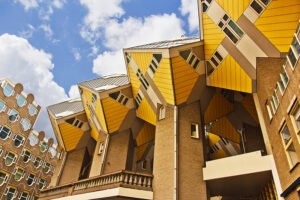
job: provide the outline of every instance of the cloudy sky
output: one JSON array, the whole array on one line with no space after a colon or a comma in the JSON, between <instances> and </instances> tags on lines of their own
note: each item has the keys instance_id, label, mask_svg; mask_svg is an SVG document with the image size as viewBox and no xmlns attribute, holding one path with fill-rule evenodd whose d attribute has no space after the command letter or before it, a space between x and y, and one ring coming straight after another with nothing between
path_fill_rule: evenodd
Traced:
<instances>
[{"instance_id":1,"label":"cloudy sky","mask_svg":"<svg viewBox=\"0 0 300 200\"><path fill-rule=\"evenodd\" d=\"M46 110L46 106L78 96L76 83L114 73L126 73L124 61L121 53L123 48L168 39L176 39L182 35L189 36L198 36L197 0L77 0L0 0L0 77L7 77L15 83L19 82L23 84L26 92L34 94L36 102L43 107L35 127L36 131L45 130L48 137L53 135Z\"/></svg>"}]
</instances>

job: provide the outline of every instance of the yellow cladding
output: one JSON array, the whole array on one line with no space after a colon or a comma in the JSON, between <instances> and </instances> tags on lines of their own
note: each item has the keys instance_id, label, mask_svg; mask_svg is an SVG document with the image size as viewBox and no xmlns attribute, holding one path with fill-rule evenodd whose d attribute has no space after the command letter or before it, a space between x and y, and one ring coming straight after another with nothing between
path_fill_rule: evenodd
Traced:
<instances>
[{"instance_id":1,"label":"yellow cladding","mask_svg":"<svg viewBox=\"0 0 300 200\"><path fill-rule=\"evenodd\" d=\"M235 61L230 54L226 58L220 65L209 77L209 86L212 86L222 88L249 93L252 93L252 80L236 61Z\"/></svg>"},{"instance_id":2,"label":"yellow cladding","mask_svg":"<svg viewBox=\"0 0 300 200\"><path fill-rule=\"evenodd\" d=\"M150 123L154 125L156 125L156 115L155 113L146 99L144 98L141 103L138 109L137 110L137 116L145 121Z\"/></svg>"},{"instance_id":3,"label":"yellow cladding","mask_svg":"<svg viewBox=\"0 0 300 200\"><path fill-rule=\"evenodd\" d=\"M254 120L258 123L259 123L258 119L258 115L257 114L256 109L252 95L248 95L241 101L243 102L241 102L244 107L249 113Z\"/></svg>"},{"instance_id":4,"label":"yellow cladding","mask_svg":"<svg viewBox=\"0 0 300 200\"><path fill-rule=\"evenodd\" d=\"M103 109L107 124L109 133L112 133L118 130L126 116L128 112L128 108L127 108L119 103L113 99L109 97L106 98L102 100Z\"/></svg>"},{"instance_id":5,"label":"yellow cladding","mask_svg":"<svg viewBox=\"0 0 300 200\"><path fill-rule=\"evenodd\" d=\"M95 125L93 123L93 126L91 128L91 136L94 140L98 141L99 134Z\"/></svg>"},{"instance_id":6,"label":"yellow cladding","mask_svg":"<svg viewBox=\"0 0 300 200\"><path fill-rule=\"evenodd\" d=\"M176 57L172 58L172 69L174 82L176 105L180 105L182 103L186 102L196 82L199 77L199 74L188 64L186 62L181 56Z\"/></svg>"},{"instance_id":7,"label":"yellow cladding","mask_svg":"<svg viewBox=\"0 0 300 200\"><path fill-rule=\"evenodd\" d=\"M97 117L101 125L101 126L105 132L109 131L107 129L104 113L103 108L99 99L97 99L95 111Z\"/></svg>"},{"instance_id":8,"label":"yellow cladding","mask_svg":"<svg viewBox=\"0 0 300 200\"><path fill-rule=\"evenodd\" d=\"M228 117L224 117L215 122L211 128L211 131L212 133L222 137L230 140L236 143L240 144L240 135L235 129L231 123L227 118Z\"/></svg>"},{"instance_id":9,"label":"yellow cladding","mask_svg":"<svg viewBox=\"0 0 300 200\"><path fill-rule=\"evenodd\" d=\"M154 140L155 136L155 126L152 125L146 122L145 122L142 128L138 134L136 140L137 146L141 146L153 140Z\"/></svg>"},{"instance_id":10,"label":"yellow cladding","mask_svg":"<svg viewBox=\"0 0 300 200\"><path fill-rule=\"evenodd\" d=\"M131 55L137 65L143 74L145 75L146 72L151 62L153 55L152 57L152 53L143 53L138 52L134 53L131 53Z\"/></svg>"},{"instance_id":11,"label":"yellow cladding","mask_svg":"<svg viewBox=\"0 0 300 200\"><path fill-rule=\"evenodd\" d=\"M239 17L243 14L244 10L249 6L250 2L252 2L252 0L217 0L216 1L229 15L235 21L237 21Z\"/></svg>"},{"instance_id":12,"label":"yellow cladding","mask_svg":"<svg viewBox=\"0 0 300 200\"><path fill-rule=\"evenodd\" d=\"M256 27L267 37L280 52L288 52L291 42L299 21L300 17L300 0L273 0L267 8L255 23Z\"/></svg>"},{"instance_id":13,"label":"yellow cladding","mask_svg":"<svg viewBox=\"0 0 300 200\"><path fill-rule=\"evenodd\" d=\"M210 155L211 159L216 159L228 157L228 156L223 149L219 148L219 150L218 151L211 154ZM220 139L220 137L214 134L210 133L208 133L209 145L211 147L217 143Z\"/></svg>"},{"instance_id":14,"label":"yellow cladding","mask_svg":"<svg viewBox=\"0 0 300 200\"><path fill-rule=\"evenodd\" d=\"M207 124L213 121L226 115L232 111L232 105L218 92L216 92L210 101L210 102L204 114L204 118L205 124Z\"/></svg>"},{"instance_id":15,"label":"yellow cladding","mask_svg":"<svg viewBox=\"0 0 300 200\"><path fill-rule=\"evenodd\" d=\"M220 44L225 37L224 33L220 30L214 22L209 18L207 14L203 14L203 28L204 44L205 60L208 60Z\"/></svg>"},{"instance_id":16,"label":"yellow cladding","mask_svg":"<svg viewBox=\"0 0 300 200\"><path fill-rule=\"evenodd\" d=\"M157 70L153 79L154 82L157 87L167 102L168 103L172 105L176 104L175 103L174 100L174 96L172 79L170 61L171 60L167 58L163 58Z\"/></svg>"},{"instance_id":17,"label":"yellow cladding","mask_svg":"<svg viewBox=\"0 0 300 200\"><path fill-rule=\"evenodd\" d=\"M141 146L137 147L137 160L140 160L144 154L149 144L147 143Z\"/></svg>"},{"instance_id":18,"label":"yellow cladding","mask_svg":"<svg viewBox=\"0 0 300 200\"><path fill-rule=\"evenodd\" d=\"M60 141L60 142L64 143L62 144L65 145L63 140L62 140L62 136L61 135L58 127L55 122L55 120L50 113L49 118L50 116L50 121L54 131L54 134L55 132Z\"/></svg>"},{"instance_id":19,"label":"yellow cladding","mask_svg":"<svg viewBox=\"0 0 300 200\"><path fill-rule=\"evenodd\" d=\"M131 68L130 64L129 66L128 64L128 69L131 85L132 87L132 91L133 97L136 97L137 94L141 84L136 75Z\"/></svg>"},{"instance_id":20,"label":"yellow cladding","mask_svg":"<svg viewBox=\"0 0 300 200\"><path fill-rule=\"evenodd\" d=\"M60 132L61 132L66 149L66 151L70 151L76 148L76 147L82 136L84 132L80 129L73 126L67 123L64 123L59 125Z\"/></svg>"}]
</instances>

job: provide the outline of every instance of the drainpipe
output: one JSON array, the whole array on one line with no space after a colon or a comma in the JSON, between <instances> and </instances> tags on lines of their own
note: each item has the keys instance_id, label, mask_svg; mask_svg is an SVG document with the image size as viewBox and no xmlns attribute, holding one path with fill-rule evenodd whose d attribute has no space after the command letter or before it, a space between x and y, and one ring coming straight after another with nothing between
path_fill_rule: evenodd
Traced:
<instances>
[{"instance_id":1,"label":"drainpipe","mask_svg":"<svg viewBox=\"0 0 300 200\"><path fill-rule=\"evenodd\" d=\"M104 151L103 154L101 167L100 171L100 175L102 175L104 170L104 166L107 154L107 151L110 139L110 134L108 133L106 138Z\"/></svg>"},{"instance_id":2,"label":"drainpipe","mask_svg":"<svg viewBox=\"0 0 300 200\"><path fill-rule=\"evenodd\" d=\"M178 180L178 149L177 140L178 136L177 131L178 133L177 119L178 121L178 113L177 106L175 106L174 109L174 200L177 200L178 190L178 184L177 186Z\"/></svg>"}]
</instances>

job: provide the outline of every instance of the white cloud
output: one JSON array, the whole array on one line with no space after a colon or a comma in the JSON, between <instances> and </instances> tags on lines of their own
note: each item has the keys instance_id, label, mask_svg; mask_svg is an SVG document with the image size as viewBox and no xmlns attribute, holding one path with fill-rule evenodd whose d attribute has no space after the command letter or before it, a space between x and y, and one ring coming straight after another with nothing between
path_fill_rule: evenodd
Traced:
<instances>
[{"instance_id":1,"label":"white cloud","mask_svg":"<svg viewBox=\"0 0 300 200\"><path fill-rule=\"evenodd\" d=\"M199 23L198 10L197 0L181 0L181 5L180 10L182 15L184 16L188 15L189 31L191 32L198 31L199 27Z\"/></svg>"},{"instance_id":2,"label":"white cloud","mask_svg":"<svg viewBox=\"0 0 300 200\"><path fill-rule=\"evenodd\" d=\"M19 32L19 36L21 36L23 38L27 39L31 38L35 30L35 26L34 28L31 24L28 24L27 27L27 29Z\"/></svg>"},{"instance_id":3,"label":"white cloud","mask_svg":"<svg viewBox=\"0 0 300 200\"><path fill-rule=\"evenodd\" d=\"M53 80L53 75L51 71L54 67L52 60L52 56L42 50L37 49L30 44L26 39L15 36L15 35L4 34L0 36L0 73L2 77L6 77L15 83L21 82L24 87L24 92L34 94L35 100L42 108L35 127L36 130L44 130L48 136L53 136L53 132L50 123L46 110L46 106L68 99L64 89Z\"/></svg>"},{"instance_id":4,"label":"white cloud","mask_svg":"<svg viewBox=\"0 0 300 200\"><path fill-rule=\"evenodd\" d=\"M27 9L38 7L38 3L42 0L15 0L15 2L17 2L21 3L24 7L25 10L29 10Z\"/></svg>"},{"instance_id":5,"label":"white cloud","mask_svg":"<svg viewBox=\"0 0 300 200\"><path fill-rule=\"evenodd\" d=\"M122 49L133 46L169 39L176 39L180 37L184 32L181 25L182 24L181 20L177 18L175 14L166 14L162 15L154 15L141 19L142 18L137 19L131 17L119 23L115 20L110 20L109 25L105 27L104 32L105 40L104 45L112 51L107 51L101 54L94 60L93 65L93 72L101 76L106 75L117 73L122 73L126 72L125 64L123 56Z\"/></svg>"},{"instance_id":6,"label":"white cloud","mask_svg":"<svg viewBox=\"0 0 300 200\"><path fill-rule=\"evenodd\" d=\"M80 61L81 60L81 56L78 48L73 48L72 50L74 57L76 61Z\"/></svg>"},{"instance_id":7,"label":"white cloud","mask_svg":"<svg viewBox=\"0 0 300 200\"><path fill-rule=\"evenodd\" d=\"M53 32L49 24L48 25L44 24L40 25L39 28L45 32L45 36L49 39L51 39L53 35Z\"/></svg>"},{"instance_id":8,"label":"white cloud","mask_svg":"<svg viewBox=\"0 0 300 200\"><path fill-rule=\"evenodd\" d=\"M70 98L72 99L77 98L81 97L80 96L79 92L78 87L77 85L72 85L70 88L69 93L68 93Z\"/></svg>"}]
</instances>

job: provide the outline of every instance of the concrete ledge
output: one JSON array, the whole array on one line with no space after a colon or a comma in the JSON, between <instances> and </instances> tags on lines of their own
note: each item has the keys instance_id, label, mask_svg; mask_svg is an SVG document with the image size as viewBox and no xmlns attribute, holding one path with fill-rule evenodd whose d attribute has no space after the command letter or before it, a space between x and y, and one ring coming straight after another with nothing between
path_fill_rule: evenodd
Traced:
<instances>
[{"instance_id":1,"label":"concrete ledge","mask_svg":"<svg viewBox=\"0 0 300 200\"><path fill-rule=\"evenodd\" d=\"M272 169L271 161L272 155L262 156L260 151L255 151L257 152L253 152L239 155L206 162L206 166L203 170L203 174L204 178L205 181L210 180L223 178L242 175L256 173L266 171L271 171Z\"/></svg>"},{"instance_id":2,"label":"concrete ledge","mask_svg":"<svg viewBox=\"0 0 300 200\"><path fill-rule=\"evenodd\" d=\"M119 187L117 188L109 189L105 190L87 193L70 196L67 197L57 198L54 200L82 200L99 199L103 198L122 197L132 198L141 199L152 200L153 198L153 192L151 191L146 191L142 190Z\"/></svg>"}]
</instances>

